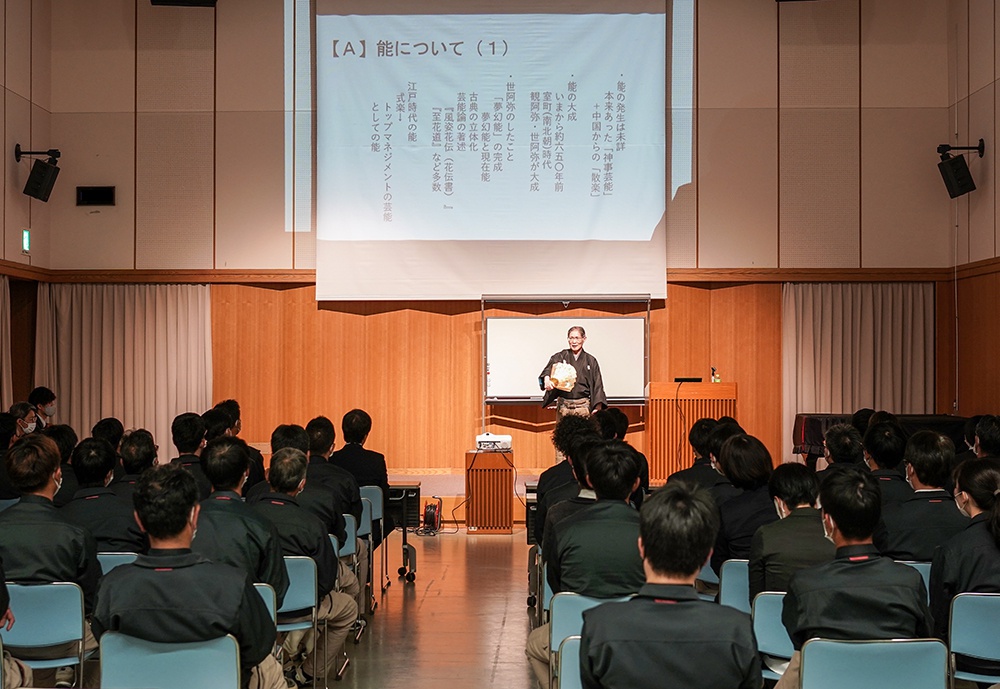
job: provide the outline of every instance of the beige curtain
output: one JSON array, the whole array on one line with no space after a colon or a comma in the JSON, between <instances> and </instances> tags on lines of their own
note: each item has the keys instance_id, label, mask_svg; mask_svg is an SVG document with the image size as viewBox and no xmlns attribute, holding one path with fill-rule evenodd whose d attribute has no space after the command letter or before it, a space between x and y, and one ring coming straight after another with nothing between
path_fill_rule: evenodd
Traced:
<instances>
[{"instance_id":1,"label":"beige curtain","mask_svg":"<svg viewBox=\"0 0 1000 689\"><path fill-rule=\"evenodd\" d=\"M0 276L0 411L6 411L13 403L11 349L11 317L9 282L8 276Z\"/></svg>"},{"instance_id":2,"label":"beige curtain","mask_svg":"<svg viewBox=\"0 0 1000 689\"><path fill-rule=\"evenodd\" d=\"M900 414L931 413L934 403L934 288L932 283L836 283L832 284L784 284L783 289L783 417L784 459L790 459L794 418L797 413L850 413L864 406Z\"/></svg>"},{"instance_id":3,"label":"beige curtain","mask_svg":"<svg viewBox=\"0 0 1000 689\"><path fill-rule=\"evenodd\" d=\"M56 422L71 424L83 439L97 420L111 415L121 420L127 428L146 428L154 434L162 462L174 456L169 427L175 415L188 411L202 412L212 405L212 380L210 290L205 285L45 285L39 286L36 356L36 381L47 381L59 398Z\"/></svg>"}]
</instances>

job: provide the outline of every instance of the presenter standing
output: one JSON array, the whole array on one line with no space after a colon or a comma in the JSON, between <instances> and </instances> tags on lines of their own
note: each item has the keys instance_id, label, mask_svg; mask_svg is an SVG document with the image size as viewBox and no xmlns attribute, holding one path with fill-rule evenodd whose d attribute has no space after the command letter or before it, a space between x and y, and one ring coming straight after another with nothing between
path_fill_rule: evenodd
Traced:
<instances>
[{"instance_id":1,"label":"presenter standing","mask_svg":"<svg viewBox=\"0 0 1000 689\"><path fill-rule=\"evenodd\" d=\"M595 411L607 407L607 400L604 390L600 368L596 358L582 349L587 336L583 327L574 325L567 332L569 348L552 355L539 377L540 386L545 392L542 402L543 407L548 407L555 400L558 418L568 415L588 416Z\"/></svg>"}]
</instances>

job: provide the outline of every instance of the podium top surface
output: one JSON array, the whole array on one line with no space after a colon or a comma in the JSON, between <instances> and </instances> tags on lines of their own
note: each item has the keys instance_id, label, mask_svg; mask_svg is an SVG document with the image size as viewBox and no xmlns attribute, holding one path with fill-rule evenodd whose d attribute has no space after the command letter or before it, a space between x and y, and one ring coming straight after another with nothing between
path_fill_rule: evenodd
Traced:
<instances>
[{"instance_id":1,"label":"podium top surface","mask_svg":"<svg viewBox=\"0 0 1000 689\"><path fill-rule=\"evenodd\" d=\"M737 399L737 386L736 382L724 383L702 383L650 382L649 387L649 399L679 399L688 400L711 399Z\"/></svg>"}]
</instances>

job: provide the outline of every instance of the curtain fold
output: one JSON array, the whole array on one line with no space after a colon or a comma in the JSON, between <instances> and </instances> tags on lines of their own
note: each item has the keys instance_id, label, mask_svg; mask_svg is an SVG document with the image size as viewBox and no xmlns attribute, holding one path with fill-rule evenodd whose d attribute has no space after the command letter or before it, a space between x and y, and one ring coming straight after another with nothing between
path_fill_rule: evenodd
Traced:
<instances>
[{"instance_id":1,"label":"curtain fold","mask_svg":"<svg viewBox=\"0 0 1000 689\"><path fill-rule=\"evenodd\" d=\"M783 428L784 458L791 458L792 430L796 413L851 413L861 407L884 409L897 414L931 413L934 405L934 286L930 283L854 283L798 284L787 283L782 288Z\"/></svg>"},{"instance_id":2,"label":"curtain fold","mask_svg":"<svg viewBox=\"0 0 1000 689\"><path fill-rule=\"evenodd\" d=\"M11 321L11 306L9 280L7 276L0 276L0 406L2 411L6 411L13 403L12 374Z\"/></svg>"},{"instance_id":3,"label":"curtain fold","mask_svg":"<svg viewBox=\"0 0 1000 689\"><path fill-rule=\"evenodd\" d=\"M111 416L121 419L126 428L146 428L152 432L160 449L160 461L167 461L173 454L169 425L177 414L188 411L202 412L212 405L212 384L210 288L204 285L124 285L54 284L39 286L36 338L36 383L51 386L60 399L57 422L70 424L83 439L98 420Z\"/></svg>"}]
</instances>

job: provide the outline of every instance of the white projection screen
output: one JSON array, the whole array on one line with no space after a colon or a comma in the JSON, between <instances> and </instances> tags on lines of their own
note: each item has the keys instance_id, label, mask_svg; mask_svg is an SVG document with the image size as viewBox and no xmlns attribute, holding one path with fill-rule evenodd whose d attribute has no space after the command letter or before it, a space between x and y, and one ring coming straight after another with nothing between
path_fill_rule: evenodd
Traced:
<instances>
[{"instance_id":1,"label":"white projection screen","mask_svg":"<svg viewBox=\"0 0 1000 689\"><path fill-rule=\"evenodd\" d=\"M613 5L609 2L491 3L421 3L421 14L413 15L410 3L365 3L341 0L316 0L315 36L317 300L472 300L486 295L581 296L643 295L666 297L666 22L664 1Z\"/></svg>"}]
</instances>

